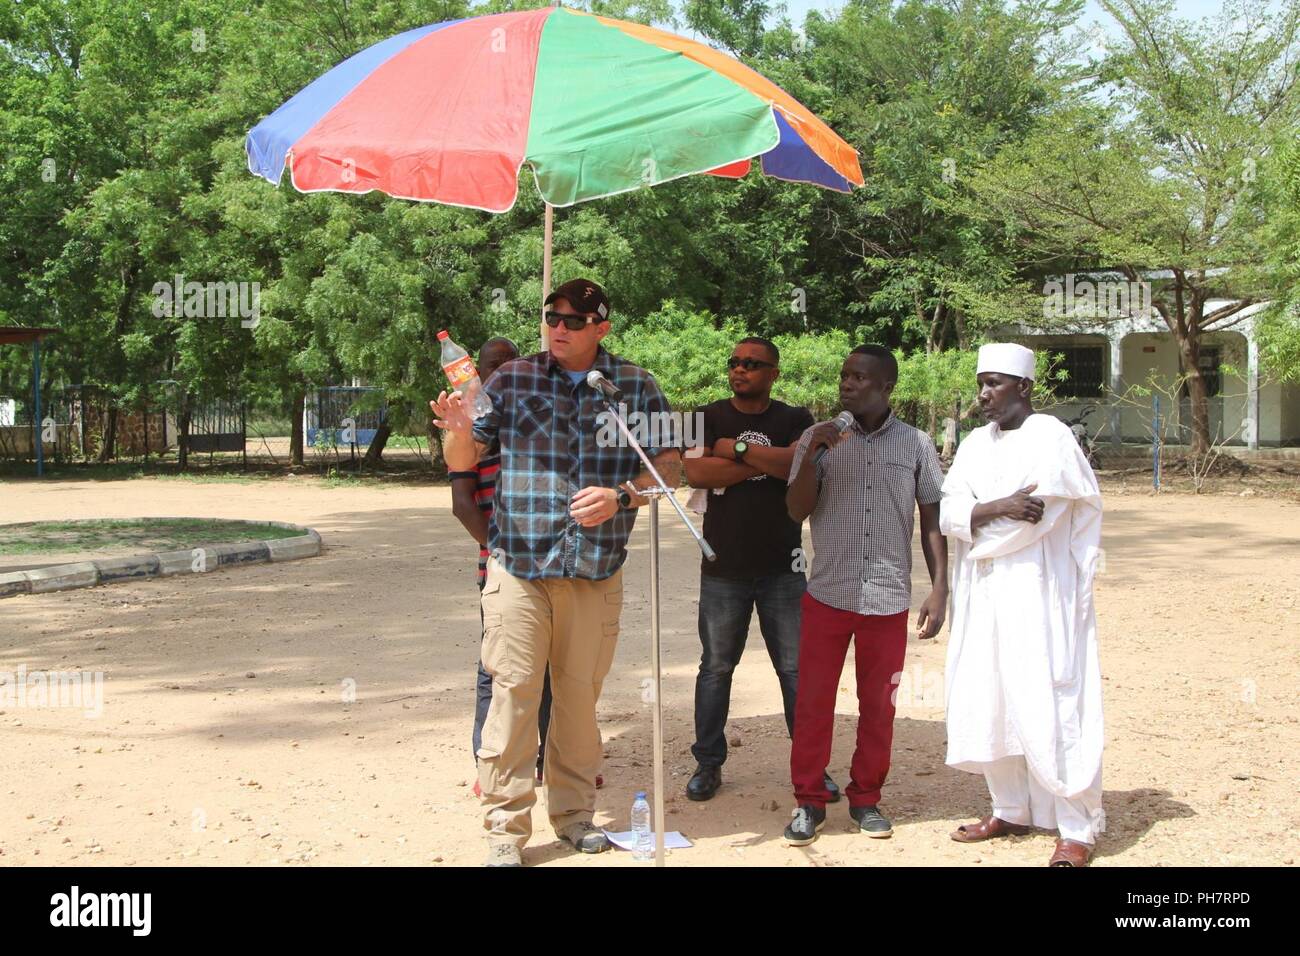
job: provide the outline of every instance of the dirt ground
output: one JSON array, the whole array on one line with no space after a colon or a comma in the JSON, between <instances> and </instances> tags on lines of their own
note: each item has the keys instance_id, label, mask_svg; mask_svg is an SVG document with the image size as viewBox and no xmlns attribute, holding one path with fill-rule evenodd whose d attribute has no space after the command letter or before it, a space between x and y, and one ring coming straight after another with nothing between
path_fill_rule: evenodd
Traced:
<instances>
[{"instance_id":1,"label":"dirt ground","mask_svg":"<svg viewBox=\"0 0 1300 956\"><path fill-rule=\"evenodd\" d=\"M451 515L448 490L437 486L328 485L311 477L244 482L51 480L0 482L4 521L173 515L280 520L313 526L328 548L313 560L0 600L0 669L103 671L103 709L6 707L0 715L0 746L11 772L0 785L0 864L474 865L485 852L469 742L478 633L473 546ZM1109 488L1104 538L1107 559L1097 594L1106 708L1105 831L1096 865L1293 865L1300 849L1298 783L1300 656L1300 503L1264 497L1152 495L1130 486ZM819 842L794 850L780 840L792 806L779 691L756 628L735 681L724 788L709 804L691 804L680 794L690 773L698 558L691 539L665 517L663 570L667 820L696 844L670 854L669 865L997 865L1045 863L1054 842L1047 833L971 847L947 839L953 826L988 812L982 779L944 767L943 672L946 631L927 645L911 640L895 730L893 770L881 805L896 827L892 840L874 842L850 830L846 803L835 805ZM649 668L647 522L642 516L633 539L620 646L599 707L607 754L596 822L625 828L634 789L651 787L651 711L640 699ZM541 791L527 864L635 866L626 852L582 858L563 849L548 826ZM851 663L842 682L832 773L846 785L855 713ZM927 594L918 553L914 608Z\"/></svg>"}]
</instances>

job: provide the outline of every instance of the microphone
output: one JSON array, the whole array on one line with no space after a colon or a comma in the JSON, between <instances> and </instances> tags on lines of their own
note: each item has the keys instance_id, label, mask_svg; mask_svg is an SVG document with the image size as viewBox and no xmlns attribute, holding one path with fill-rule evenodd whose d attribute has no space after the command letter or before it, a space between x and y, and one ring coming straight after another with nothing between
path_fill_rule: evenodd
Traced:
<instances>
[{"instance_id":1,"label":"microphone","mask_svg":"<svg viewBox=\"0 0 1300 956\"><path fill-rule=\"evenodd\" d=\"M831 422L836 426L838 434L843 434L854 422L854 416L849 411L841 411ZM823 446L818 450L813 459L814 465L818 464L822 458L830 450L829 446Z\"/></svg>"},{"instance_id":2,"label":"microphone","mask_svg":"<svg viewBox=\"0 0 1300 956\"><path fill-rule=\"evenodd\" d=\"M601 392L606 399L613 402L620 402L624 394L603 373L594 369L587 374L586 381L589 386Z\"/></svg>"}]
</instances>

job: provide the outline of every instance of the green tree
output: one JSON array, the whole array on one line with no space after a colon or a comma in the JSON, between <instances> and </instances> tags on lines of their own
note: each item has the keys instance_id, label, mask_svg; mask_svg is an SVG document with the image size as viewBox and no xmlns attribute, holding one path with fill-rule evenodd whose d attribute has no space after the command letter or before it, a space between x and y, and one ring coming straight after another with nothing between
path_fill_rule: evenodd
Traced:
<instances>
[{"instance_id":1,"label":"green tree","mask_svg":"<svg viewBox=\"0 0 1300 956\"><path fill-rule=\"evenodd\" d=\"M1201 335L1232 326L1246 307L1267 297L1274 282L1263 273L1262 226L1269 212L1255 203L1258 193L1251 185L1281 130L1295 129L1297 117L1296 73L1300 4L1290 0L1279 13L1269 14L1265 0L1232 0L1217 22L1191 23L1172 18L1169 0L1099 0L1119 23L1124 39L1105 64L1107 102L1077 105L1045 118L1031 135L1003 150L979 171L965 210L1016 236L1021 261L1035 264L1041 278L1043 264L1114 270L1133 282L1152 281L1152 303L1177 341L1192 409L1192 454L1203 455L1209 447L1207 389L1199 364ZM1228 305L1207 308L1215 299L1228 299Z\"/></svg>"},{"instance_id":2,"label":"green tree","mask_svg":"<svg viewBox=\"0 0 1300 956\"><path fill-rule=\"evenodd\" d=\"M866 186L839 202L826 202L832 227L819 248L851 262L849 313L879 330L875 337L889 345L930 350L971 344L981 327L1002 320L1020 302L1013 294L1016 264L999 231L946 202L983 162L1023 136L1046 112L1072 97L1084 73L1065 55L1069 30L1081 10L1082 0L1010 3L999 0L962 0L953 2L853 0L835 20L811 13L805 23L809 46L790 57L808 76L808 85L788 84L796 95L804 94L840 133L861 149Z\"/></svg>"},{"instance_id":3,"label":"green tree","mask_svg":"<svg viewBox=\"0 0 1300 956\"><path fill-rule=\"evenodd\" d=\"M1265 250L1264 268L1273 282L1276 291L1268 308L1256 316L1255 333L1260 352L1261 364L1268 373L1283 382L1300 383L1300 143L1289 129L1284 134L1259 178L1255 200L1257 207L1268 210L1262 245Z\"/></svg>"}]
</instances>

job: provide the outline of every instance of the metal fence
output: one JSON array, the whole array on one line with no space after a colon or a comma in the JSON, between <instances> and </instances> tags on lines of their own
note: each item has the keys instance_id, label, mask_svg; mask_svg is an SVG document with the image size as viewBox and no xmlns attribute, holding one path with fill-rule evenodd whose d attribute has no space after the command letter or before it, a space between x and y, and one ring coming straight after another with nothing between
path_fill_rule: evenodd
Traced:
<instances>
[{"instance_id":1,"label":"metal fence","mask_svg":"<svg viewBox=\"0 0 1300 956\"><path fill-rule=\"evenodd\" d=\"M388 419L388 407L382 396L383 390L376 387L354 386L321 387L308 395L304 407L304 430L306 443L310 446L345 445L367 446L373 442L376 432Z\"/></svg>"},{"instance_id":2,"label":"metal fence","mask_svg":"<svg viewBox=\"0 0 1300 956\"><path fill-rule=\"evenodd\" d=\"M191 415L188 446L191 452L244 452L246 440L246 404L222 400L214 400L199 405Z\"/></svg>"}]
</instances>

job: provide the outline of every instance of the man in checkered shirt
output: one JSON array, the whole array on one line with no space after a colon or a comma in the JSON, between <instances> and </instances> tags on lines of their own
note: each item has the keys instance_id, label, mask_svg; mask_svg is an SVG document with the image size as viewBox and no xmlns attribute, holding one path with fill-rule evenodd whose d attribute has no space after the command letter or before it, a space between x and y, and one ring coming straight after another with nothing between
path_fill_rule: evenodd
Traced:
<instances>
[{"instance_id":1,"label":"man in checkered shirt","mask_svg":"<svg viewBox=\"0 0 1300 956\"><path fill-rule=\"evenodd\" d=\"M841 367L840 401L854 422L842 432L833 421L808 428L796 447L786 501L790 516L799 523L810 516L814 553L809 584L802 601L798 687L790 765L797 806L784 837L791 846L812 843L825 822L828 794L822 773L830 761L836 693L850 641L854 642L859 717L848 794L851 818L868 837L890 837L893 828L877 807L889 768L894 714L893 691L903 667L911 586L913 518L919 505L923 552L933 588L919 610L917 625L920 639L932 638L943 624L948 597L946 540L939 527L942 474L932 438L895 418L888 403L899 373L894 355L884 347L863 345L853 350Z\"/></svg>"},{"instance_id":2,"label":"man in checkered shirt","mask_svg":"<svg viewBox=\"0 0 1300 956\"><path fill-rule=\"evenodd\" d=\"M597 284L581 278L562 285L547 298L548 350L504 364L484 387L493 410L471 423L460 395L443 393L433 404L437 425L446 430L444 453L449 469L467 470L495 440L500 442L501 463L488 548L491 554L482 599L484 618L482 663L494 683L479 749L479 776L490 847L488 866L519 866L530 833L539 703L548 664L554 704L545 748L544 781L548 813L556 833L583 853L602 852L610 842L592 822L602 746L595 714L598 695L615 653L623 595L621 570L638 508L649 501L636 490L656 484L630 445L605 439L611 434L603 399L585 380L590 370L599 370L622 392L627 414L640 413L669 427L652 429L648 454L670 487L676 487L680 471L680 443L668 403L651 374L599 347L610 328L608 298Z\"/></svg>"}]
</instances>

